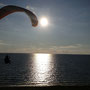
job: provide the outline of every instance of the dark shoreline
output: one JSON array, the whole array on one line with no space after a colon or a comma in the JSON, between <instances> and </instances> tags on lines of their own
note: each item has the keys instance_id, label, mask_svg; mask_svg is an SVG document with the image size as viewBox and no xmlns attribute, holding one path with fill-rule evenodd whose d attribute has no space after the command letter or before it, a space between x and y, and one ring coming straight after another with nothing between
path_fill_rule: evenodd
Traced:
<instances>
[{"instance_id":1,"label":"dark shoreline","mask_svg":"<svg viewBox=\"0 0 90 90\"><path fill-rule=\"evenodd\" d=\"M33 87L35 86L32 86L28 87L30 86L25 87L19 86L21 87L0 87L0 90L4 90L2 89L7 90L38 90L42 89L41 90L48 89L52 89L56 90L54 89L61 90L59 89L64 90L62 89L68 90L79 89L80 90L81 89L90 90L90 86L37 86Z\"/></svg>"}]
</instances>

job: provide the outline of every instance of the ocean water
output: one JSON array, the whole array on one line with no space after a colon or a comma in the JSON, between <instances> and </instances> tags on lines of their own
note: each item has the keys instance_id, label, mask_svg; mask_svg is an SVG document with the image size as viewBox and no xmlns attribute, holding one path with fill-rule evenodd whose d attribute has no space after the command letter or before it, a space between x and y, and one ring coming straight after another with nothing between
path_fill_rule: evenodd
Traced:
<instances>
[{"instance_id":1,"label":"ocean water","mask_svg":"<svg viewBox=\"0 0 90 90\"><path fill-rule=\"evenodd\" d=\"M11 53L7 54L9 55L11 60L11 64L5 64L4 62L4 58L6 54L4 53L0 53L0 86L50 86L54 85L69 86L74 86L76 85L81 86L85 85L90 86L90 55L75 55L53 54L43 54L37 53L38 54L33 54L25 53L27 54L15 53Z\"/></svg>"}]
</instances>

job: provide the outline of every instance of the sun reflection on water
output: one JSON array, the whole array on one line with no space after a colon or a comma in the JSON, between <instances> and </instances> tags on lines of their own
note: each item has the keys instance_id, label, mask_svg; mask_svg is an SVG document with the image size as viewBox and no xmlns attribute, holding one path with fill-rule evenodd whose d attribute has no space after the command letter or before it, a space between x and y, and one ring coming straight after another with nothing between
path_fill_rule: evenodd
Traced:
<instances>
[{"instance_id":1,"label":"sun reflection on water","mask_svg":"<svg viewBox=\"0 0 90 90\"><path fill-rule=\"evenodd\" d=\"M33 78L36 83L41 83L41 84L45 83L49 83L47 82L51 80L49 80L51 75L52 75L52 71L53 65L51 62L52 62L52 55L50 54L34 54L33 58L34 62L33 63L34 67L33 70L34 68L33 73L34 73Z\"/></svg>"}]
</instances>

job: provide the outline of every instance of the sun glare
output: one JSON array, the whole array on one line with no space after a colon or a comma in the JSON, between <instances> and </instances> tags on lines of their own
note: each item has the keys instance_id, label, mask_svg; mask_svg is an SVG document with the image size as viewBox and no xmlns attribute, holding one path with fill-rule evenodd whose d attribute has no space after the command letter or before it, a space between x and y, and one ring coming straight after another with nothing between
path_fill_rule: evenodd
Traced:
<instances>
[{"instance_id":1,"label":"sun glare","mask_svg":"<svg viewBox=\"0 0 90 90\"><path fill-rule=\"evenodd\" d=\"M40 22L41 26L45 26L44 27L48 25L48 19L44 17L40 19Z\"/></svg>"}]
</instances>

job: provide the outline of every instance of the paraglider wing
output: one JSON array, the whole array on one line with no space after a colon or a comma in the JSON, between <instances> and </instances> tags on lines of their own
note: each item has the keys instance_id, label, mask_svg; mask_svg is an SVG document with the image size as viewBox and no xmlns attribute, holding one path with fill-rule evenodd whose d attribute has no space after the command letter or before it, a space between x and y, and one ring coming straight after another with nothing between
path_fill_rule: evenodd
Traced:
<instances>
[{"instance_id":1,"label":"paraglider wing","mask_svg":"<svg viewBox=\"0 0 90 90\"><path fill-rule=\"evenodd\" d=\"M0 19L1 19L10 14L16 12L25 12L30 18L32 23L32 27L33 25L34 27L38 25L38 21L36 15L32 12L31 11L24 8L12 5L7 5L9 6L5 6L0 9Z\"/></svg>"}]
</instances>

